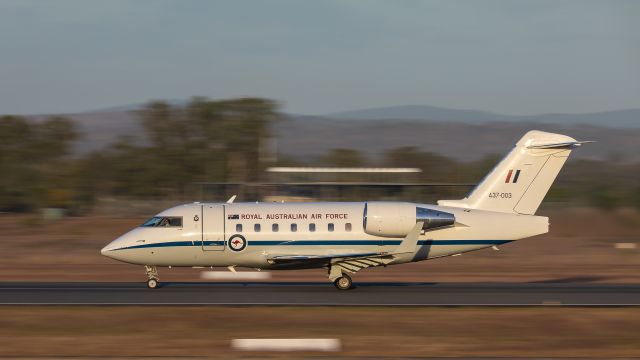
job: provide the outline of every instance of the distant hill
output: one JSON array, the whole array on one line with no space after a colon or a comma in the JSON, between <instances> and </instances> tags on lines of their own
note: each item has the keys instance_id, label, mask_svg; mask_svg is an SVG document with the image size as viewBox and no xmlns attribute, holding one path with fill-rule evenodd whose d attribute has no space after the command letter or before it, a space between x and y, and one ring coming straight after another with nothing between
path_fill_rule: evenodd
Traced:
<instances>
[{"instance_id":1,"label":"distant hill","mask_svg":"<svg viewBox=\"0 0 640 360\"><path fill-rule=\"evenodd\" d=\"M452 109L432 106L418 105L407 105L405 106L396 106L372 108L335 113L324 115L324 117L338 119L371 120L389 120L393 119L412 120L453 121L470 122L480 122L499 121L508 116L486 111L458 109Z\"/></svg>"},{"instance_id":2,"label":"distant hill","mask_svg":"<svg viewBox=\"0 0 640 360\"><path fill-rule=\"evenodd\" d=\"M580 114L548 114L529 116L524 116L518 117L514 120L525 122L532 121L561 125L566 124L587 124L607 127L630 128L640 128L640 109L628 109L626 110L621 110Z\"/></svg>"},{"instance_id":3,"label":"distant hill","mask_svg":"<svg viewBox=\"0 0 640 360\"><path fill-rule=\"evenodd\" d=\"M422 150L440 154L464 160L474 160L490 154L503 154L528 130L534 129L564 133L581 140L594 140L599 141L575 152L577 157L599 159L620 158L630 161L640 161L640 124L640 110L625 110L588 114L552 114L514 117L473 110L457 110L424 106L411 106L374 109L343 113L339 119L336 113L330 117L298 116L290 115L284 120L276 124L274 130L279 154L297 158L302 160L320 156L332 148L353 148L374 159L389 149L402 146L414 146ZM104 111L62 115L75 121L83 135L75 146L76 153L82 153L102 149L122 136L132 136L139 145L144 142L142 131L135 109L140 108L133 105ZM43 120L46 115L36 115L28 117L35 121Z\"/></svg>"},{"instance_id":4,"label":"distant hill","mask_svg":"<svg viewBox=\"0 0 640 360\"><path fill-rule=\"evenodd\" d=\"M484 111L453 109L439 107L418 105L409 105L405 106L397 106L374 108L335 113L324 115L324 117L336 119L371 120L422 120L456 122L462 122L474 124L492 122L535 122L564 125L569 124L586 124L610 127L640 128L640 109L632 109L580 114L546 114L521 116L517 115L513 116Z\"/></svg>"},{"instance_id":5,"label":"distant hill","mask_svg":"<svg viewBox=\"0 0 640 360\"><path fill-rule=\"evenodd\" d=\"M276 125L275 133L277 137L279 153L297 157L301 159L320 156L329 149L338 148L353 148L372 158L380 156L383 152L396 147L407 146L414 146L422 150L439 154L465 161L475 160L490 154L505 154L525 132L532 129L555 132L569 135L579 140L593 140L598 141L575 152L575 157L604 160L614 158L632 162L640 162L640 128L612 128L580 124L569 124L563 125L524 121L520 122L495 122L480 124L457 122L414 120L350 120L315 117L293 117Z\"/></svg>"}]
</instances>

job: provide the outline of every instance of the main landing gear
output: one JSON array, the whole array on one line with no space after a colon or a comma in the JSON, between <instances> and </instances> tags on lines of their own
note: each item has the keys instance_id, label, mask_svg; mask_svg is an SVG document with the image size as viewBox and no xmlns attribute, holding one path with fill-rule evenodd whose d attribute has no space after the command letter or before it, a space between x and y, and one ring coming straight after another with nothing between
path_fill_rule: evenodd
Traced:
<instances>
[{"instance_id":1,"label":"main landing gear","mask_svg":"<svg viewBox=\"0 0 640 360\"><path fill-rule=\"evenodd\" d=\"M337 278L334 282L335 287L340 290L348 290L353 288L353 283L351 277L345 274L344 273L341 277Z\"/></svg>"},{"instance_id":2,"label":"main landing gear","mask_svg":"<svg viewBox=\"0 0 640 360\"><path fill-rule=\"evenodd\" d=\"M148 266L145 266L146 273L148 277L147 286L148 288L153 289L157 288L159 285L159 276L156 267L147 265Z\"/></svg>"},{"instance_id":3,"label":"main landing gear","mask_svg":"<svg viewBox=\"0 0 640 360\"><path fill-rule=\"evenodd\" d=\"M340 290L349 290L353 288L353 284L352 280L350 276L346 274L344 274L339 266L331 266L329 270L329 281L333 282L335 287Z\"/></svg>"}]
</instances>

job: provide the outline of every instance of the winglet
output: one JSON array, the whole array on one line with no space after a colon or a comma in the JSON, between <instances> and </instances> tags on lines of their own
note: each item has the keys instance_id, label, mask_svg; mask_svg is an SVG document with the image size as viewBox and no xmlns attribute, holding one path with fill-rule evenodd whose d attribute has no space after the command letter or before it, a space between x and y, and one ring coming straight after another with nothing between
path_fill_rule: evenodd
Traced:
<instances>
[{"instance_id":1,"label":"winglet","mask_svg":"<svg viewBox=\"0 0 640 360\"><path fill-rule=\"evenodd\" d=\"M229 204L233 203L237 196L238 195L234 195L228 199L226 203Z\"/></svg>"},{"instance_id":2,"label":"winglet","mask_svg":"<svg viewBox=\"0 0 640 360\"><path fill-rule=\"evenodd\" d=\"M423 227L424 222L417 222L416 224L406 237L403 240L393 253L395 254L408 253L413 253L417 245L419 236Z\"/></svg>"}]
</instances>

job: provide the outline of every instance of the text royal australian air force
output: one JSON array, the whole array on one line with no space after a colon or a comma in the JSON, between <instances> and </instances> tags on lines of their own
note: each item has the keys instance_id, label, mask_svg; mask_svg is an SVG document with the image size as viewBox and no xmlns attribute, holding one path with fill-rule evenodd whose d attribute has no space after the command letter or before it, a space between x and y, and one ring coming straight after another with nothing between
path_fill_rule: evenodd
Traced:
<instances>
[{"instance_id":1,"label":"text royal australian air force","mask_svg":"<svg viewBox=\"0 0 640 360\"><path fill-rule=\"evenodd\" d=\"M343 213L269 213L265 214L255 213L241 213L239 214L229 214L227 217L228 220L345 220L349 219L349 214Z\"/></svg>"}]
</instances>

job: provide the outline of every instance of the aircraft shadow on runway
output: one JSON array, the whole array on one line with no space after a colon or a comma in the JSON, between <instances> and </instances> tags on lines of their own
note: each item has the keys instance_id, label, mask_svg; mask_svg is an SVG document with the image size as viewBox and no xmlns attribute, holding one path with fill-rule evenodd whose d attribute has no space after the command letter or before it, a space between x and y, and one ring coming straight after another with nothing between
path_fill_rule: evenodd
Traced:
<instances>
[{"instance_id":1,"label":"aircraft shadow on runway","mask_svg":"<svg viewBox=\"0 0 640 360\"><path fill-rule=\"evenodd\" d=\"M161 287L184 287L188 286L199 287L213 287L236 286L250 286L273 287L331 287L333 284L326 282L166 282L161 284ZM408 287L431 286L437 285L440 283L432 282L363 282L361 283L354 283L354 287L359 287L363 288L372 287Z\"/></svg>"}]
</instances>

